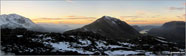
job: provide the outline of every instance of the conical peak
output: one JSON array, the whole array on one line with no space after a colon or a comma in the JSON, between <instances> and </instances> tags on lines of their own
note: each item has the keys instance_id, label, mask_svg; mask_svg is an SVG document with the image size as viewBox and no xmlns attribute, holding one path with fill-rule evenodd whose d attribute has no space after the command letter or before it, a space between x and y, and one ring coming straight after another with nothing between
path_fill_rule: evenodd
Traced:
<instances>
[{"instance_id":1,"label":"conical peak","mask_svg":"<svg viewBox=\"0 0 186 56\"><path fill-rule=\"evenodd\" d=\"M103 16L100 18L111 19L115 17L107 16Z\"/></svg>"},{"instance_id":2,"label":"conical peak","mask_svg":"<svg viewBox=\"0 0 186 56\"><path fill-rule=\"evenodd\" d=\"M119 19L109 16L103 16L99 19L101 20L105 20L108 21L106 20L113 21L118 21Z\"/></svg>"}]
</instances>

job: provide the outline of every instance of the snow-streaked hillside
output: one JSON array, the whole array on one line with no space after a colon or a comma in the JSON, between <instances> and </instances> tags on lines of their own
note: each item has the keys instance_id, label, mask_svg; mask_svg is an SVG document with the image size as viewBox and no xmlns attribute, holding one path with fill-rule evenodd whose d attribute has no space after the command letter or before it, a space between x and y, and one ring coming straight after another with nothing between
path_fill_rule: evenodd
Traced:
<instances>
[{"instance_id":1,"label":"snow-streaked hillside","mask_svg":"<svg viewBox=\"0 0 186 56\"><path fill-rule=\"evenodd\" d=\"M167 42L164 38L149 36L143 36L139 38L130 40L125 42L116 41L116 40L109 39L98 34L91 32L75 32L60 34L62 33L57 33L37 32L24 29L0 29L3 31L1 39L2 41L2 51L14 53L17 55L27 55L31 54L40 55L51 55L49 54L56 55L83 55L87 54L92 55L141 55L139 54L145 55L158 54L155 52L172 51L180 51L174 44Z\"/></svg>"},{"instance_id":2,"label":"snow-streaked hillside","mask_svg":"<svg viewBox=\"0 0 186 56\"><path fill-rule=\"evenodd\" d=\"M0 15L0 26L3 28L10 28L14 29L15 28L25 28L30 29L33 28L38 26L29 19L19 15L15 14L7 14L9 15L4 14L2 15Z\"/></svg>"},{"instance_id":3,"label":"snow-streaked hillside","mask_svg":"<svg viewBox=\"0 0 186 56\"><path fill-rule=\"evenodd\" d=\"M102 16L102 17L89 24L86 25L80 28L68 31L65 31L68 33L69 32L82 31L87 32L85 31L90 31L96 33L97 33L103 36L107 36L107 38L108 38L119 41L125 41L129 39L133 39L138 37L139 35L140 37L140 33L137 31L135 29L125 22L120 20L120 19L109 16Z\"/></svg>"}]
</instances>

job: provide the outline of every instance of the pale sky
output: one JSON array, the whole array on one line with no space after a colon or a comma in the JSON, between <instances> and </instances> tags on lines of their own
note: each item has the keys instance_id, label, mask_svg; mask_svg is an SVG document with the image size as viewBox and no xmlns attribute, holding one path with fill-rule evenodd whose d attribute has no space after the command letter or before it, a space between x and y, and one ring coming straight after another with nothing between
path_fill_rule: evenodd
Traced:
<instances>
[{"instance_id":1,"label":"pale sky","mask_svg":"<svg viewBox=\"0 0 186 56\"><path fill-rule=\"evenodd\" d=\"M128 0L105 0L101 1L97 0L96 1L74 0L66 0L42 1L23 1L19 0L21 1L1 1L1 14L9 14L13 13L18 14L31 19L33 22L38 23L56 23L75 24L88 24L105 15L108 16L115 17L130 24L161 24L170 21L185 21L185 8L186 4L185 0L167 1L169 0L159 0L155 1L151 0L143 0L139 1L135 0L132 1Z\"/></svg>"}]
</instances>

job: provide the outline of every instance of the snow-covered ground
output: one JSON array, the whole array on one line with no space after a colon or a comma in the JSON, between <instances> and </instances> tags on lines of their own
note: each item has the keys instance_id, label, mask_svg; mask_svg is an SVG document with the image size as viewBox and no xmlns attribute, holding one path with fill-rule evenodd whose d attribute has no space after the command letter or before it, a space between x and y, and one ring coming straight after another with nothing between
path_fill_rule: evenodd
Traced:
<instances>
[{"instance_id":1,"label":"snow-covered ground","mask_svg":"<svg viewBox=\"0 0 186 56\"><path fill-rule=\"evenodd\" d=\"M97 49L102 50L105 54L112 55L132 55L139 54L143 53L145 55L149 55L153 56L156 54L153 54L153 52L142 50L121 50L123 49L116 50L112 50L110 49L118 48L122 48L133 49L130 47L134 47L137 45L125 42L117 42L121 45L114 45L108 44L108 42L101 40L97 40L96 42L95 40L95 45ZM93 54L100 51L96 50L93 48L91 48L95 50L89 51L91 50L86 50L82 48L74 48L77 47L87 47L91 45L92 44L93 44L90 40L86 39L77 39L79 40L77 41L81 43L74 42L64 42L66 41L62 42L52 43L53 42L44 43L46 44L50 44L53 48L54 46L54 50L52 51L58 51L63 52L70 51L77 52L81 54ZM170 51L163 51L160 53L165 54L170 54ZM159 39L155 39L161 42L167 42ZM70 35L70 37L74 38L76 36ZM47 38L45 39L51 39L51 37ZM145 44L143 45L147 45L149 44Z\"/></svg>"},{"instance_id":2,"label":"snow-covered ground","mask_svg":"<svg viewBox=\"0 0 186 56\"><path fill-rule=\"evenodd\" d=\"M55 49L56 50L63 52L68 51L77 51L78 53L85 54L93 54L94 52L87 51L80 48L81 49L73 48L71 47L69 42L60 42L58 43L50 43Z\"/></svg>"},{"instance_id":3,"label":"snow-covered ground","mask_svg":"<svg viewBox=\"0 0 186 56\"><path fill-rule=\"evenodd\" d=\"M61 42L55 43L49 42L45 42L45 44L48 44L52 46L53 48L54 46L54 51L53 49L54 53L56 51L64 52L68 51L72 51L77 52L81 54L93 54L99 51L91 51L85 50L82 48L74 48L75 46L84 47L88 46L92 44L90 40L84 39L79 39L78 41L82 44L80 44L73 42ZM115 45L106 45L107 42L105 41L97 40L99 41L95 41L96 45L96 49L97 48L101 50L106 49L108 49L107 51L105 50L104 53L111 55L125 55L132 54L136 54L141 53L137 51L133 51L119 50L115 50L113 51L109 50L110 47L110 49L115 48L125 48L123 46ZM121 43L124 45L132 45L129 43Z\"/></svg>"}]
</instances>

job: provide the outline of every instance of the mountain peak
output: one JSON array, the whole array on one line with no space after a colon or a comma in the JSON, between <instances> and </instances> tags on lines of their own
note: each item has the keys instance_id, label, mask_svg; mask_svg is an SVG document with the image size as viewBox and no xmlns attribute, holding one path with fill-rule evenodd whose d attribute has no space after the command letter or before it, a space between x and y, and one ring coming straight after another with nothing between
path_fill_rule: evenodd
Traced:
<instances>
[{"instance_id":1,"label":"mountain peak","mask_svg":"<svg viewBox=\"0 0 186 56\"><path fill-rule=\"evenodd\" d=\"M102 18L112 18L114 17L108 16L102 16Z\"/></svg>"},{"instance_id":2,"label":"mountain peak","mask_svg":"<svg viewBox=\"0 0 186 56\"><path fill-rule=\"evenodd\" d=\"M31 27L35 26L35 22L34 24L29 18L26 18L20 15L16 14L2 14L4 15L0 15L0 26L3 28L33 28Z\"/></svg>"},{"instance_id":3,"label":"mountain peak","mask_svg":"<svg viewBox=\"0 0 186 56\"><path fill-rule=\"evenodd\" d=\"M121 20L118 19L110 16L103 16L96 21L97 22L102 22L103 21L111 23L113 22L113 23Z\"/></svg>"},{"instance_id":4,"label":"mountain peak","mask_svg":"<svg viewBox=\"0 0 186 56\"><path fill-rule=\"evenodd\" d=\"M113 17L108 16L104 16L100 18L94 22L90 24L86 25L81 28L74 30L72 31L89 31L100 34L103 36L107 36L107 38L114 39L120 41L124 41L128 39L131 39L136 38L140 35L138 31L137 31L125 22Z\"/></svg>"},{"instance_id":5,"label":"mountain peak","mask_svg":"<svg viewBox=\"0 0 186 56\"><path fill-rule=\"evenodd\" d=\"M185 22L183 21L171 21L169 22L168 22L162 25L164 26L161 26L166 28L167 27L171 27L184 26L185 24Z\"/></svg>"},{"instance_id":6,"label":"mountain peak","mask_svg":"<svg viewBox=\"0 0 186 56\"><path fill-rule=\"evenodd\" d=\"M12 19L21 19L26 18L22 16L17 14L2 14L4 15L0 15L2 17L8 17Z\"/></svg>"},{"instance_id":7,"label":"mountain peak","mask_svg":"<svg viewBox=\"0 0 186 56\"><path fill-rule=\"evenodd\" d=\"M111 20L117 20L119 19L109 16L103 16L99 19Z\"/></svg>"}]
</instances>

